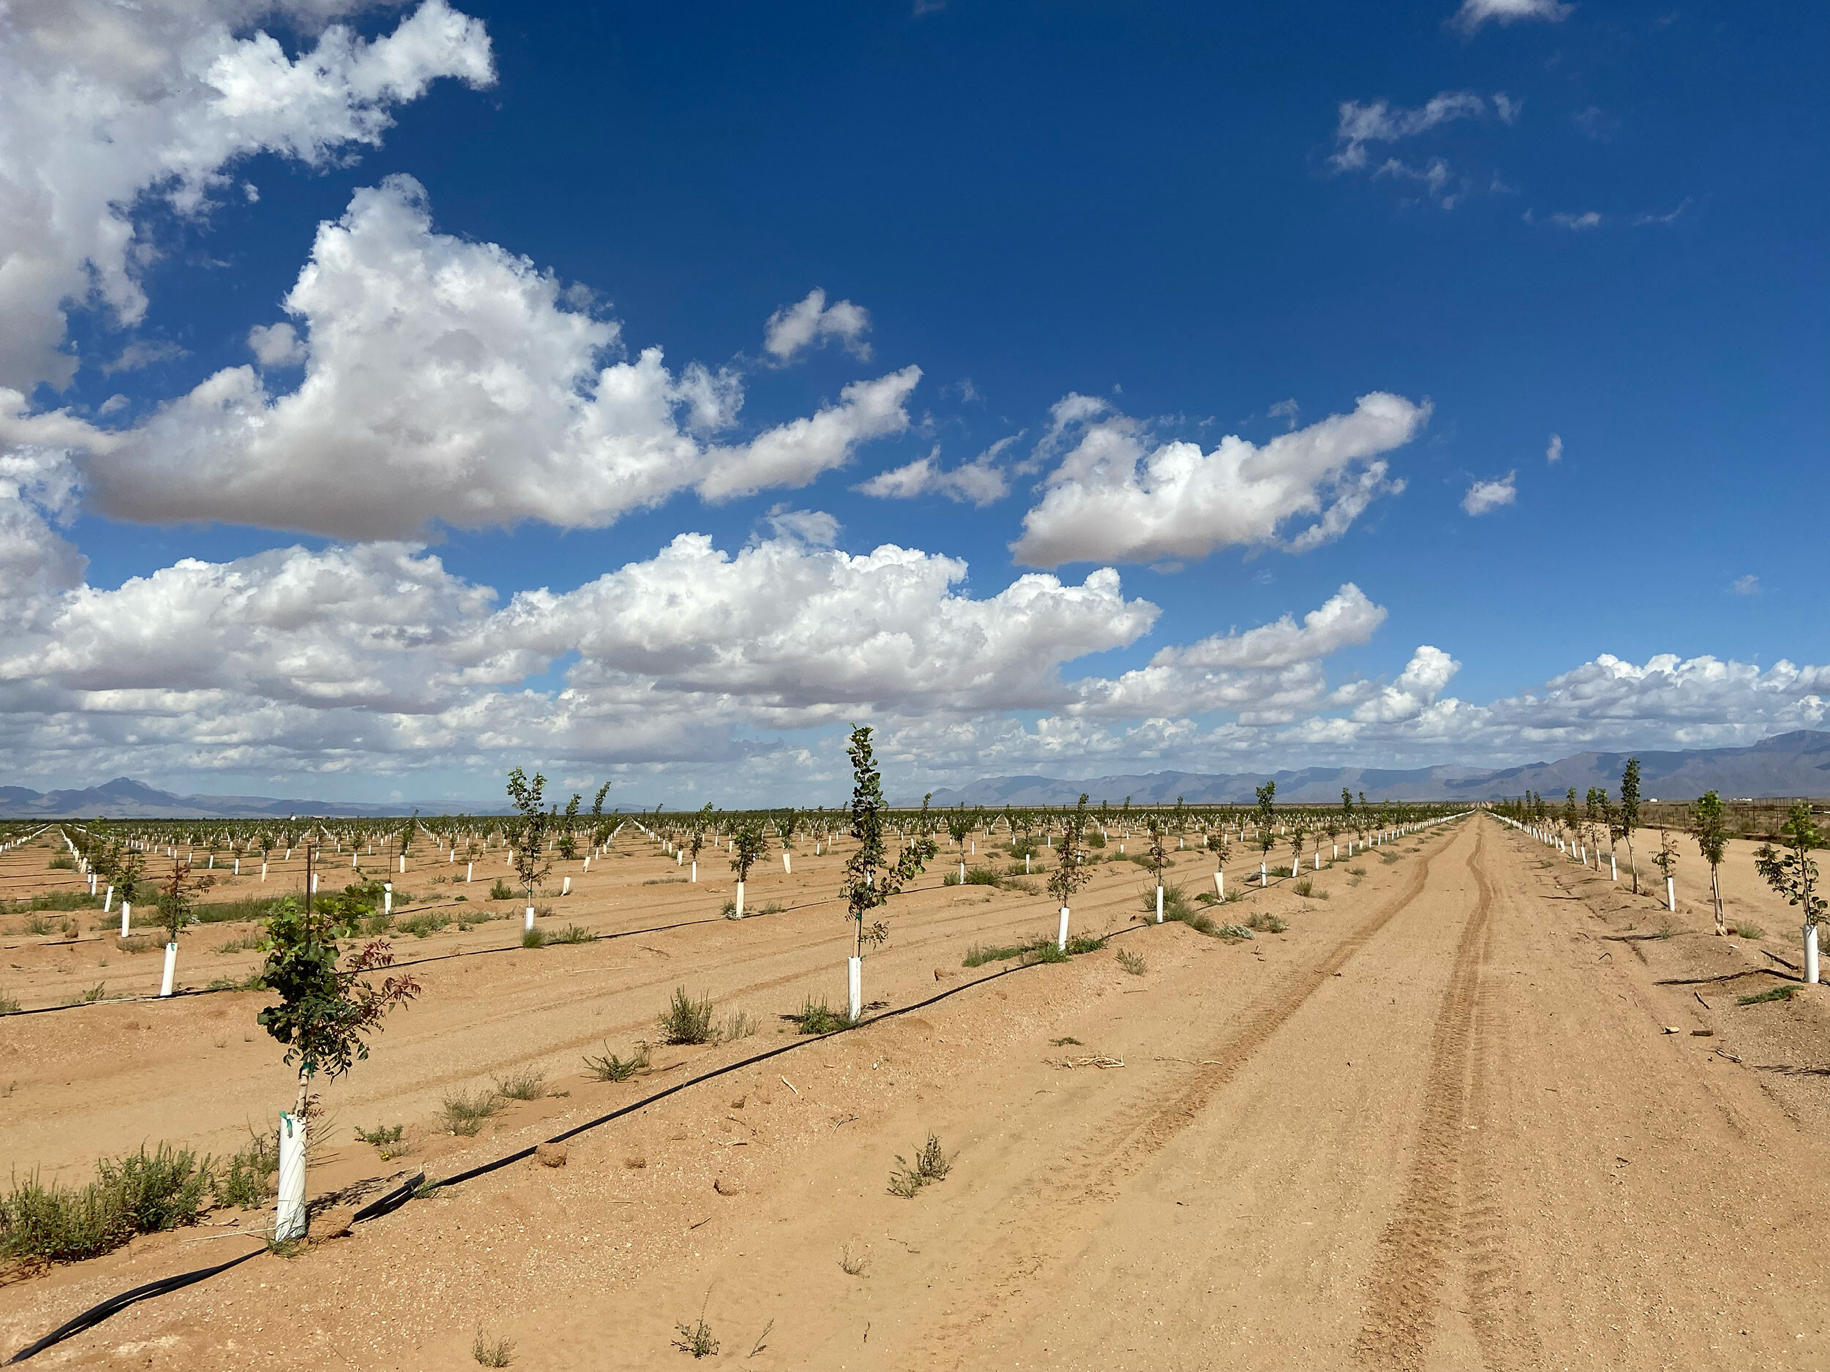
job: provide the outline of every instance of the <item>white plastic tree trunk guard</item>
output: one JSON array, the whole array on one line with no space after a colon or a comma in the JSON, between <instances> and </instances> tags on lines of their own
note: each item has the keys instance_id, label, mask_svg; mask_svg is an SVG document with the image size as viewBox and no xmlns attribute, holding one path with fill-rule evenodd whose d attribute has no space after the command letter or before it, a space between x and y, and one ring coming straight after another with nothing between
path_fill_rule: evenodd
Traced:
<instances>
[{"instance_id":1,"label":"white plastic tree trunk guard","mask_svg":"<svg viewBox=\"0 0 1830 1372\"><path fill-rule=\"evenodd\" d=\"M787 875L792 875L791 854L785 850L782 854L784 873Z\"/></svg>"},{"instance_id":2,"label":"white plastic tree trunk guard","mask_svg":"<svg viewBox=\"0 0 1830 1372\"><path fill-rule=\"evenodd\" d=\"M1155 922L1159 924L1164 922L1164 887L1159 883L1156 887L1156 915Z\"/></svg>"},{"instance_id":3,"label":"white plastic tree trunk guard","mask_svg":"<svg viewBox=\"0 0 1830 1372\"><path fill-rule=\"evenodd\" d=\"M406 863L407 859L404 853L399 857L399 873L404 874L406 870Z\"/></svg>"},{"instance_id":4,"label":"white plastic tree trunk guard","mask_svg":"<svg viewBox=\"0 0 1830 1372\"><path fill-rule=\"evenodd\" d=\"M855 1022L861 1017L863 1005L862 998L862 959L859 955L848 956L848 1017Z\"/></svg>"},{"instance_id":5,"label":"white plastic tree trunk guard","mask_svg":"<svg viewBox=\"0 0 1830 1372\"><path fill-rule=\"evenodd\" d=\"M1214 875L1214 879L1217 898L1224 902L1225 897L1224 888L1224 875L1223 870L1217 869Z\"/></svg>"},{"instance_id":6,"label":"white plastic tree trunk guard","mask_svg":"<svg viewBox=\"0 0 1830 1372\"><path fill-rule=\"evenodd\" d=\"M561 896L569 895L571 880L569 875L563 878Z\"/></svg>"},{"instance_id":7,"label":"white plastic tree trunk guard","mask_svg":"<svg viewBox=\"0 0 1830 1372\"><path fill-rule=\"evenodd\" d=\"M263 884L266 880L268 875L268 864L264 859L261 866L260 880Z\"/></svg>"},{"instance_id":8,"label":"white plastic tree trunk guard","mask_svg":"<svg viewBox=\"0 0 1830 1372\"><path fill-rule=\"evenodd\" d=\"M1268 871L1267 864L1261 860L1261 887L1268 886Z\"/></svg>"},{"instance_id":9,"label":"white plastic tree trunk guard","mask_svg":"<svg viewBox=\"0 0 1830 1372\"><path fill-rule=\"evenodd\" d=\"M274 1234L277 1241L288 1242L302 1239L307 1235L308 1219L305 1198L305 1126L303 1121L286 1112L280 1114L279 1141L278 1199Z\"/></svg>"},{"instance_id":10,"label":"white plastic tree trunk guard","mask_svg":"<svg viewBox=\"0 0 1830 1372\"><path fill-rule=\"evenodd\" d=\"M963 885L965 880L965 873L966 869L965 864L962 860L958 865L959 882Z\"/></svg>"},{"instance_id":11,"label":"white plastic tree trunk guard","mask_svg":"<svg viewBox=\"0 0 1830 1372\"><path fill-rule=\"evenodd\" d=\"M467 861L466 884L473 882L474 870L474 861Z\"/></svg>"},{"instance_id":12,"label":"white plastic tree trunk guard","mask_svg":"<svg viewBox=\"0 0 1830 1372\"><path fill-rule=\"evenodd\" d=\"M740 919L744 917L745 883L741 880L736 883L735 916Z\"/></svg>"},{"instance_id":13,"label":"white plastic tree trunk guard","mask_svg":"<svg viewBox=\"0 0 1830 1372\"><path fill-rule=\"evenodd\" d=\"M531 905L525 906L524 919L524 932L532 932L535 926L535 908Z\"/></svg>"},{"instance_id":14,"label":"white plastic tree trunk guard","mask_svg":"<svg viewBox=\"0 0 1830 1372\"><path fill-rule=\"evenodd\" d=\"M383 901L384 903L383 910L384 914L391 914L393 896L391 883L384 883Z\"/></svg>"},{"instance_id":15,"label":"white plastic tree trunk guard","mask_svg":"<svg viewBox=\"0 0 1830 1372\"><path fill-rule=\"evenodd\" d=\"M121 911L121 928L120 937L124 939L129 936L131 919L131 903L124 900Z\"/></svg>"},{"instance_id":16,"label":"white plastic tree trunk guard","mask_svg":"<svg viewBox=\"0 0 1830 1372\"><path fill-rule=\"evenodd\" d=\"M697 877L697 863L695 859L691 866L691 882L696 883Z\"/></svg>"},{"instance_id":17,"label":"white plastic tree trunk guard","mask_svg":"<svg viewBox=\"0 0 1830 1372\"><path fill-rule=\"evenodd\" d=\"M1670 877L1666 877L1667 895L1667 900L1668 910L1674 913L1676 908L1675 901L1674 879Z\"/></svg>"},{"instance_id":18,"label":"white plastic tree trunk guard","mask_svg":"<svg viewBox=\"0 0 1830 1372\"><path fill-rule=\"evenodd\" d=\"M176 962L178 951L178 943L169 941L165 948L164 962L160 993L161 998L173 995Z\"/></svg>"},{"instance_id":19,"label":"white plastic tree trunk guard","mask_svg":"<svg viewBox=\"0 0 1830 1372\"><path fill-rule=\"evenodd\" d=\"M1058 950L1065 952L1065 946L1067 941L1070 915L1070 907L1064 905L1059 908Z\"/></svg>"},{"instance_id":20,"label":"white plastic tree trunk guard","mask_svg":"<svg viewBox=\"0 0 1830 1372\"><path fill-rule=\"evenodd\" d=\"M105 916L111 910L114 891L114 887L111 883L106 889L104 911Z\"/></svg>"},{"instance_id":21,"label":"white plastic tree trunk guard","mask_svg":"<svg viewBox=\"0 0 1830 1372\"><path fill-rule=\"evenodd\" d=\"M1031 860L1030 855L1026 853L1024 860L1025 862L1025 874L1028 875L1031 873Z\"/></svg>"},{"instance_id":22,"label":"white plastic tree trunk guard","mask_svg":"<svg viewBox=\"0 0 1830 1372\"><path fill-rule=\"evenodd\" d=\"M1618 869L1616 857L1610 852L1610 859L1611 879L1618 883Z\"/></svg>"},{"instance_id":23,"label":"white plastic tree trunk guard","mask_svg":"<svg viewBox=\"0 0 1830 1372\"><path fill-rule=\"evenodd\" d=\"M1803 926L1804 981L1808 984L1819 984L1818 951L1818 927L1814 922Z\"/></svg>"}]
</instances>

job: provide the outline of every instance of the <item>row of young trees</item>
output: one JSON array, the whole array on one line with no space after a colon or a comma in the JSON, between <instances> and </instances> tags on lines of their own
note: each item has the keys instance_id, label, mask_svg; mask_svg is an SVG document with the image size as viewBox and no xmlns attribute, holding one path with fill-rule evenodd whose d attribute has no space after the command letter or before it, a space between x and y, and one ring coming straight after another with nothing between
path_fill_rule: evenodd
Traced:
<instances>
[{"instance_id":1,"label":"row of young trees","mask_svg":"<svg viewBox=\"0 0 1830 1372\"><path fill-rule=\"evenodd\" d=\"M1498 814L1585 859L1590 850L1600 859L1599 838L1608 839L1610 865L1614 864L1613 843L1625 844L1634 893L1640 894L1637 867L1633 860L1633 837L1641 822L1641 764L1636 756L1625 761L1617 799L1610 799L1606 788L1592 787L1579 807L1574 787L1568 788L1562 806L1549 805L1535 792L1493 807ZM1818 925L1827 908L1812 852L1826 846L1811 803L1800 800L1790 806L1776 843L1768 839L1754 851L1754 865L1762 880L1801 914L1805 980L1818 982ZM1731 836L1726 804L1716 790L1710 790L1688 806L1689 833L1709 871L1715 934L1723 937L1729 932L1719 876ZM1675 873L1681 850L1667 827L1659 827L1659 848L1651 860L1665 878L1667 905L1675 910Z\"/></svg>"}]
</instances>

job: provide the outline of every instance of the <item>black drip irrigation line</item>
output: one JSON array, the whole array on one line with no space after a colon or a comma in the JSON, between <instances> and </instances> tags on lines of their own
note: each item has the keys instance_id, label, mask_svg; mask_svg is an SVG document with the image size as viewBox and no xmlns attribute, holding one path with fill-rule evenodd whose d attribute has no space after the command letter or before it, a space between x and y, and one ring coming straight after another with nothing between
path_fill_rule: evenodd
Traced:
<instances>
[{"instance_id":1,"label":"black drip irrigation line","mask_svg":"<svg viewBox=\"0 0 1830 1372\"><path fill-rule=\"evenodd\" d=\"M1018 963L902 1007L886 1011L825 1034L799 1037L791 1042L692 1077L554 1135L541 1143L560 1143L634 1113L693 1087L855 1030L866 1028L925 1008L997 979L1046 964L1039 961ZM264 1247L213 1266L160 1279L102 1301L8 1358L3 1366L16 1365L61 1342L100 1323L132 1304L206 1280L267 1251ZM428 1180L423 1170L399 1186L354 1212L352 1224L368 1222L399 1209L417 1196L459 1185L534 1156L538 1143L448 1177ZM1099 935L1101 946L1111 938L1155 925L1134 923Z\"/></svg>"}]
</instances>

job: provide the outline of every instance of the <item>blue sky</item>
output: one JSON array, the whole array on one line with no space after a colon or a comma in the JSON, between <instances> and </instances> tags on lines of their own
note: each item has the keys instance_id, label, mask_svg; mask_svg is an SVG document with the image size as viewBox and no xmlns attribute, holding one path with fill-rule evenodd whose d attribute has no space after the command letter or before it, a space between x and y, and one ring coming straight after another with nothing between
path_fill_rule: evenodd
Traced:
<instances>
[{"instance_id":1,"label":"blue sky","mask_svg":"<svg viewBox=\"0 0 1830 1372\"><path fill-rule=\"evenodd\" d=\"M80 784L124 771L172 787L351 797L487 797L510 761L578 779L615 776L628 799L824 798L843 720L877 721L896 784L953 783L986 773L1513 762L1599 747L1737 743L1822 721L1830 624L1813 579L1825 512L1824 17L1815 7L1467 1L1375 6L994 5L327 7L351 32L324 43L326 7L150 6L139 28L96 5L0 28L12 140L0 177L61 211L0 230L0 260L43 276L2 304L41 340L0 357L0 383L21 393L0 435L15 555L0 574L29 613L8 644L6 768L25 784ZM664 349L673 456L640 478L576 436L570 393L604 405L596 368ZM681 566L584 589L689 533L768 556L719 593ZM886 542L970 567L914 596L851 563L831 604L796 591ZM1149 475L1164 444L1204 470L1228 434L1259 448L1206 502ZM1337 417L1378 393L1404 408L1318 477L1296 475ZM823 412L853 426L837 447L769 469L757 438ZM148 132L103 173L86 161L97 99ZM764 326L818 289L829 312L804 347L771 353ZM918 459L940 473L977 461L979 504L920 487ZM695 362L727 411L696 429L677 384ZM85 210L131 231L129 250L68 231ZM1142 464L1125 492L1091 449L1109 440ZM1027 574L1058 576L1062 594L987 603ZM459 326L417 297L436 258ZM470 423L466 406L512 371L497 411ZM216 426L224 378L241 375L232 433ZM398 83L383 89L362 54L387 51ZM559 603L509 613L510 597L547 588ZM708 616L697 629L663 608L675 594ZM325 559L339 567L341 610L326 609ZM845 396L880 382L875 420ZM60 105L57 81L88 83L89 100ZM899 470L901 496L856 489ZM1071 596L1109 567L1120 589ZM274 598L307 581L314 610ZM1082 417L1049 435L1065 397Z\"/></svg>"}]
</instances>

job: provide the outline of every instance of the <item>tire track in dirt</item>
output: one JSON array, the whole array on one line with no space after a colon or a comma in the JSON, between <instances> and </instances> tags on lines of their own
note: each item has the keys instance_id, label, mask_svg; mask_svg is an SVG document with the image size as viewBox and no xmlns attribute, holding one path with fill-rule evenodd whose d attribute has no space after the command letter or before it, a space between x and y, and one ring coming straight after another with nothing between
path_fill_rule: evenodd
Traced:
<instances>
[{"instance_id":1,"label":"tire track in dirt","mask_svg":"<svg viewBox=\"0 0 1830 1372\"><path fill-rule=\"evenodd\" d=\"M1099 1219L1089 1217L1088 1206L1113 1203L1124 1181L1138 1172L1194 1121L1216 1093L1230 1083L1253 1056L1329 979L1424 891L1436 854L1426 853L1407 884L1316 962L1295 971L1245 1009L1243 1023L1219 1044L1202 1051L1203 1064L1179 1082L1154 1093L1110 1118L1061 1167L1031 1181L1012 1201L1019 1214L996 1254L988 1255L979 1266L994 1269L970 1284L980 1294L969 1309L956 1309L923 1350L922 1365L957 1365L977 1347L976 1330L1059 1258L1069 1232L1098 1227Z\"/></svg>"},{"instance_id":2,"label":"tire track in dirt","mask_svg":"<svg viewBox=\"0 0 1830 1372\"><path fill-rule=\"evenodd\" d=\"M1433 1335L1438 1304L1452 1249L1460 1242L1464 1255L1472 1327L1486 1367L1497 1369L1526 1365L1535 1358L1530 1332L1519 1324L1517 1271L1507 1247L1498 1170L1484 1141L1468 1146L1468 1119L1489 1090L1491 1036L1478 1031L1486 1021L1481 969L1491 947L1493 890L1482 868L1484 827L1467 862L1478 896L1457 945L1449 981L1435 1023L1422 1114L1410 1177L1403 1200L1380 1241L1365 1322L1353 1348L1356 1362L1382 1371L1420 1367Z\"/></svg>"}]
</instances>

